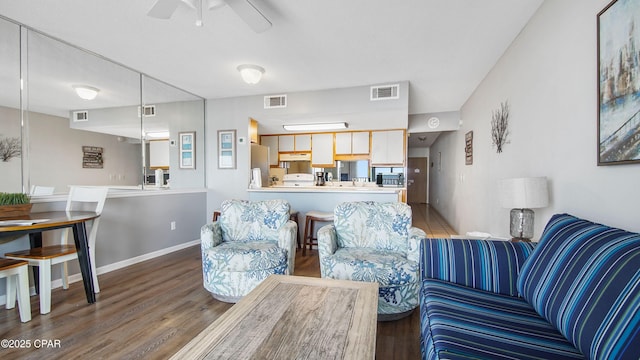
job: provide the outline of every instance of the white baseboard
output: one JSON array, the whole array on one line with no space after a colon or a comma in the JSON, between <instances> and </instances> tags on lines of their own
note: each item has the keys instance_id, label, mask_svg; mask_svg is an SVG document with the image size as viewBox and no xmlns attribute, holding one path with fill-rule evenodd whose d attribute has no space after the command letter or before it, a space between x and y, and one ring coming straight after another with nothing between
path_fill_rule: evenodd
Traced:
<instances>
[{"instance_id":1,"label":"white baseboard","mask_svg":"<svg viewBox=\"0 0 640 360\"><path fill-rule=\"evenodd\" d=\"M138 263L175 252L186 248L200 244L200 239L197 239L167 248L159 250L132 258L100 267L96 269L98 275L104 274L113 271ZM82 281L82 275L78 273L69 276L69 283L72 283ZM62 287L62 279L57 279L52 282L52 289ZM0 297L0 305L6 305L6 294L1 296ZM30 295L35 295L35 287L30 287Z\"/></svg>"}]
</instances>

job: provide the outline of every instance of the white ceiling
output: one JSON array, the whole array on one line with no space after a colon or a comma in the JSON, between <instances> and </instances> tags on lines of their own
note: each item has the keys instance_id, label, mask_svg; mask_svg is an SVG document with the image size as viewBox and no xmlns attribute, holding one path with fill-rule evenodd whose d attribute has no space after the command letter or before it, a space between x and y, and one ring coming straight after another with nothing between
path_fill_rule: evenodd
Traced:
<instances>
[{"instance_id":1,"label":"white ceiling","mask_svg":"<svg viewBox=\"0 0 640 360\"><path fill-rule=\"evenodd\" d=\"M145 16L156 0L21 0L17 1L0 1L0 14L48 34L94 52L207 99L349 87L406 80L410 83L409 114L417 114L459 110L464 103L541 4L539 0L251 0L273 24L269 30L256 34L227 6L204 12L204 27L195 27L195 11L182 4L170 20L159 20ZM258 85L248 85L242 82L235 67L244 63L258 64L267 70L262 80Z\"/></svg>"}]
</instances>

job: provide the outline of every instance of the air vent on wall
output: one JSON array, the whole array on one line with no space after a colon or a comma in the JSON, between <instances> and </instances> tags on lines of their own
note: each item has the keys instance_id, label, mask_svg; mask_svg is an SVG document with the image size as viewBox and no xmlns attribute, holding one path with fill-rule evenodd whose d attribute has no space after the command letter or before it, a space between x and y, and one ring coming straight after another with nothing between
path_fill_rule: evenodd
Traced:
<instances>
[{"instance_id":1,"label":"air vent on wall","mask_svg":"<svg viewBox=\"0 0 640 360\"><path fill-rule=\"evenodd\" d=\"M266 109L281 108L286 108L287 106L287 95L273 95L271 96L265 96L264 99L264 108Z\"/></svg>"},{"instance_id":2,"label":"air vent on wall","mask_svg":"<svg viewBox=\"0 0 640 360\"><path fill-rule=\"evenodd\" d=\"M372 101L376 100L399 99L399 84L390 85L374 86L371 87L371 96L370 100Z\"/></svg>"},{"instance_id":3,"label":"air vent on wall","mask_svg":"<svg viewBox=\"0 0 640 360\"><path fill-rule=\"evenodd\" d=\"M155 105L145 105L147 106L143 106L143 113L142 115L146 117L152 117L156 115L156 110ZM140 107L138 107L138 117L140 117Z\"/></svg>"},{"instance_id":4,"label":"air vent on wall","mask_svg":"<svg viewBox=\"0 0 640 360\"><path fill-rule=\"evenodd\" d=\"M86 111L74 111L73 114L73 122L84 122L88 121L88 111L84 110Z\"/></svg>"}]
</instances>

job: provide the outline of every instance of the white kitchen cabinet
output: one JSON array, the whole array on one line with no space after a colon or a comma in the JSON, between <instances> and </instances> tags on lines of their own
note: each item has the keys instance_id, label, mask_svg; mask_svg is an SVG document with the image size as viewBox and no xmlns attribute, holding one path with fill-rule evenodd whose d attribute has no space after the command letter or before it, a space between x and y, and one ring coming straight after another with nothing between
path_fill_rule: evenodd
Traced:
<instances>
[{"instance_id":1,"label":"white kitchen cabinet","mask_svg":"<svg viewBox=\"0 0 640 360\"><path fill-rule=\"evenodd\" d=\"M302 151L311 151L312 144L311 143L311 134L298 134L300 135L295 135L294 149L299 152Z\"/></svg>"},{"instance_id":2,"label":"white kitchen cabinet","mask_svg":"<svg viewBox=\"0 0 640 360\"><path fill-rule=\"evenodd\" d=\"M368 130L367 132L352 132L352 154L369 154L370 151L369 146L369 140L370 138Z\"/></svg>"},{"instance_id":3,"label":"white kitchen cabinet","mask_svg":"<svg viewBox=\"0 0 640 360\"><path fill-rule=\"evenodd\" d=\"M279 152L291 152L295 151L294 145L295 143L295 139L294 135L281 135L277 138L279 138Z\"/></svg>"},{"instance_id":4,"label":"white kitchen cabinet","mask_svg":"<svg viewBox=\"0 0 640 360\"><path fill-rule=\"evenodd\" d=\"M278 145L278 136L262 136L261 139L261 145L263 145L269 147L269 161L270 165L278 165L278 154L279 150Z\"/></svg>"},{"instance_id":5,"label":"white kitchen cabinet","mask_svg":"<svg viewBox=\"0 0 640 360\"><path fill-rule=\"evenodd\" d=\"M392 130L388 131L371 131L371 165L395 165L404 166L405 158L405 134L404 130Z\"/></svg>"},{"instance_id":6,"label":"white kitchen cabinet","mask_svg":"<svg viewBox=\"0 0 640 360\"><path fill-rule=\"evenodd\" d=\"M336 155L350 155L352 152L352 134L349 132L345 132L341 133L335 133L335 151Z\"/></svg>"},{"instance_id":7,"label":"white kitchen cabinet","mask_svg":"<svg viewBox=\"0 0 640 360\"><path fill-rule=\"evenodd\" d=\"M168 169L169 167L169 152L169 140L154 140L149 142L149 165L150 169L159 169L157 168Z\"/></svg>"},{"instance_id":8,"label":"white kitchen cabinet","mask_svg":"<svg viewBox=\"0 0 640 360\"><path fill-rule=\"evenodd\" d=\"M369 132L343 132L341 133L335 133L335 139L336 155L364 155L369 154Z\"/></svg>"},{"instance_id":9,"label":"white kitchen cabinet","mask_svg":"<svg viewBox=\"0 0 640 360\"><path fill-rule=\"evenodd\" d=\"M312 146L311 159L312 167L335 167L334 158L334 133L322 133L320 134L312 134Z\"/></svg>"}]
</instances>

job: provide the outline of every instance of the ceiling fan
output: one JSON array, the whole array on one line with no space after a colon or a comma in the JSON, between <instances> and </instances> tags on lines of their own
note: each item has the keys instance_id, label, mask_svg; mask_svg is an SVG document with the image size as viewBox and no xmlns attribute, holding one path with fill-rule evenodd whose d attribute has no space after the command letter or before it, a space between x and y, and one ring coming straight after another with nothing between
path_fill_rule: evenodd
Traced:
<instances>
[{"instance_id":1,"label":"ceiling fan","mask_svg":"<svg viewBox=\"0 0 640 360\"><path fill-rule=\"evenodd\" d=\"M187 5L196 11L197 15L196 22L196 26L202 26L202 12L204 7L210 10L218 8L227 5L246 23L257 33L263 32L270 28L272 24L249 0L156 0L156 2L146 15L160 19L169 19L181 3Z\"/></svg>"}]
</instances>

